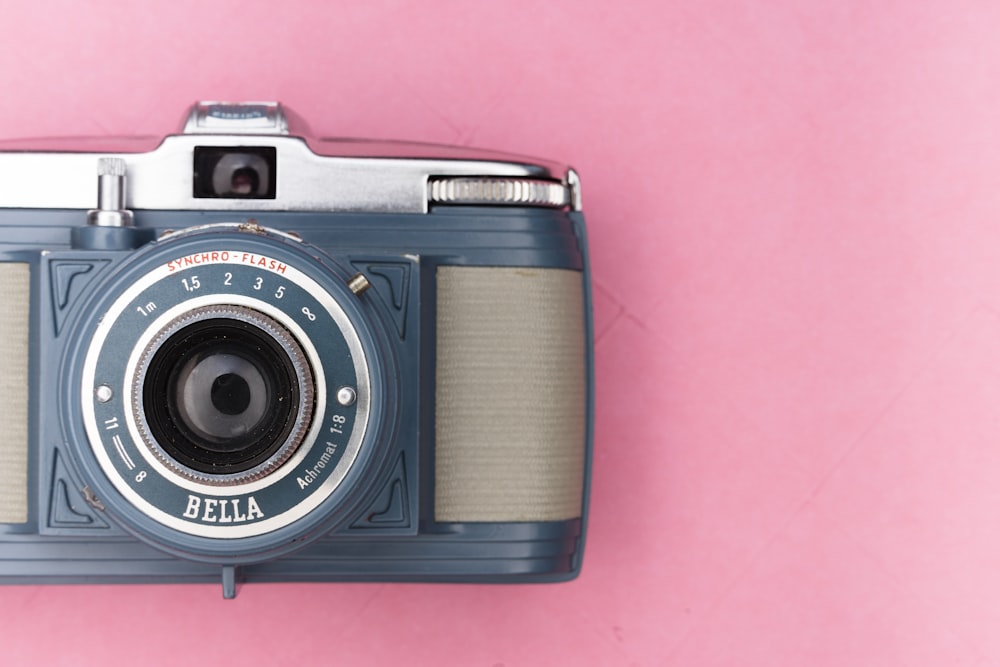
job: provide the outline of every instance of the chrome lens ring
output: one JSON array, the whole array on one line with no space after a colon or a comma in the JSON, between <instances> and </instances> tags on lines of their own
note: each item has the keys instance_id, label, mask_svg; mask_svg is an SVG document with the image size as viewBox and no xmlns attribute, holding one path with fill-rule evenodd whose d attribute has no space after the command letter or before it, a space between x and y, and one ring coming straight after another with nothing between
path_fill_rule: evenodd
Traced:
<instances>
[{"instance_id":1,"label":"chrome lens ring","mask_svg":"<svg viewBox=\"0 0 1000 667\"><path fill-rule=\"evenodd\" d=\"M313 374L305 353L287 329L265 314L244 306L222 304L202 306L180 315L155 332L142 353L132 376L132 411L144 446L171 471L191 481L214 486L234 486L255 481L273 472L293 455L306 435L312 418L315 398ZM236 409L218 404L220 382L230 378L244 387Z\"/></svg>"}]
</instances>

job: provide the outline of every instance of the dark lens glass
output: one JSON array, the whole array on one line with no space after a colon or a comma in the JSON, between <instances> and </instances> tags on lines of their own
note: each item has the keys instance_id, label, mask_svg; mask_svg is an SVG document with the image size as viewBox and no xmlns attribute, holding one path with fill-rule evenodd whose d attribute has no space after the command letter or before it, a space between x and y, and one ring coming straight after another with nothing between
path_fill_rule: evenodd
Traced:
<instances>
[{"instance_id":1,"label":"dark lens glass","mask_svg":"<svg viewBox=\"0 0 1000 667\"><path fill-rule=\"evenodd\" d=\"M224 415L239 415L245 412L249 406L251 399L251 392L249 383L242 376L235 373L226 373L216 377L212 384L210 392L211 402L214 408Z\"/></svg>"},{"instance_id":2,"label":"dark lens glass","mask_svg":"<svg viewBox=\"0 0 1000 667\"><path fill-rule=\"evenodd\" d=\"M208 474L230 474L250 470L273 455L286 440L296 420L299 395L296 371L286 352L272 336L250 323L234 319L218 318L201 320L179 330L161 345L150 362L143 387L143 408L151 435L168 455L187 467Z\"/></svg>"}]
</instances>

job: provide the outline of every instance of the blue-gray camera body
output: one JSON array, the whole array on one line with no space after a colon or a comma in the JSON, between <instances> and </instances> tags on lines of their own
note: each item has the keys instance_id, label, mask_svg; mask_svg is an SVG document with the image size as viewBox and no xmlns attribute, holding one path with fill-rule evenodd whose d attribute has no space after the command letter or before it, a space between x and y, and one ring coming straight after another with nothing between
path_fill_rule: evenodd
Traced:
<instances>
[{"instance_id":1,"label":"blue-gray camera body","mask_svg":"<svg viewBox=\"0 0 1000 667\"><path fill-rule=\"evenodd\" d=\"M0 582L194 582L220 579L231 598L239 581L562 581L577 575L581 562L591 462L593 386L590 280L578 178L571 169L527 159L428 145L311 139L277 103L202 103L193 107L182 132L159 141L113 140L10 145L0 152L0 429Z\"/></svg>"}]
</instances>

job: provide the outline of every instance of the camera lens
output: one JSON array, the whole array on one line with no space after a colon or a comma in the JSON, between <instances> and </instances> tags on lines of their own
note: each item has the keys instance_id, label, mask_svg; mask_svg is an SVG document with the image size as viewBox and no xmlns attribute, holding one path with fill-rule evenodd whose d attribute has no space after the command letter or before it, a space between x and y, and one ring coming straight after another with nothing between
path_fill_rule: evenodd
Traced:
<instances>
[{"instance_id":1,"label":"camera lens","mask_svg":"<svg viewBox=\"0 0 1000 667\"><path fill-rule=\"evenodd\" d=\"M264 475L292 455L308 425L313 399L312 379L306 358L290 333L269 317L248 308L233 306L208 306L176 319L165 327L147 349L144 370L137 379L136 393L141 393L142 416L154 446L154 453L165 455L183 474L186 469L209 476L238 476L224 483L236 483L240 474L252 471Z\"/></svg>"},{"instance_id":2,"label":"camera lens","mask_svg":"<svg viewBox=\"0 0 1000 667\"><path fill-rule=\"evenodd\" d=\"M178 423L179 428L202 442L205 449L216 451L234 451L242 448L243 441L254 432L268 412L269 398L277 396L279 405L286 394L295 391L283 381L283 374L269 373L266 365L269 361L281 363L280 359L266 360L247 346L233 340L234 335L246 332L231 329L229 324L207 323L215 328L213 335L226 337L203 342L198 349L179 354L182 367L166 376L166 391L167 409Z\"/></svg>"}]
</instances>

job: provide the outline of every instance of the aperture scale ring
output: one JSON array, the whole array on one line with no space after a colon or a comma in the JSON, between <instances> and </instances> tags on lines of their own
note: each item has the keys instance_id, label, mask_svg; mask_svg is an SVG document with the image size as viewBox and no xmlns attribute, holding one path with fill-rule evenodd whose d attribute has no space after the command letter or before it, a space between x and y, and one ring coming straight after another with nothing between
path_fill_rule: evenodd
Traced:
<instances>
[{"instance_id":1,"label":"aperture scale ring","mask_svg":"<svg viewBox=\"0 0 1000 667\"><path fill-rule=\"evenodd\" d=\"M163 546L177 545L185 553L233 555L232 548L212 540L246 538L249 551L271 543L269 535L290 535L338 515L314 512L321 506L353 497L354 484L341 484L366 473L356 466L373 455L363 447L372 407L372 380L364 340L369 340L365 320L353 305L357 297L323 268L270 234L217 233L218 228L174 237L151 248L114 277L115 285L94 305L81 333L85 353L80 357L77 395L83 414L80 454L95 492L127 527ZM147 445L149 430L135 414L141 398L134 392L137 368L149 362L153 339L183 328L180 319L203 307L217 310L228 307L245 308L271 319L300 345L313 376L315 410L302 442L265 464L267 469L251 469L245 481L229 478L230 485L219 485L183 470ZM356 391L356 401L345 405L326 389L331 379Z\"/></svg>"}]
</instances>

